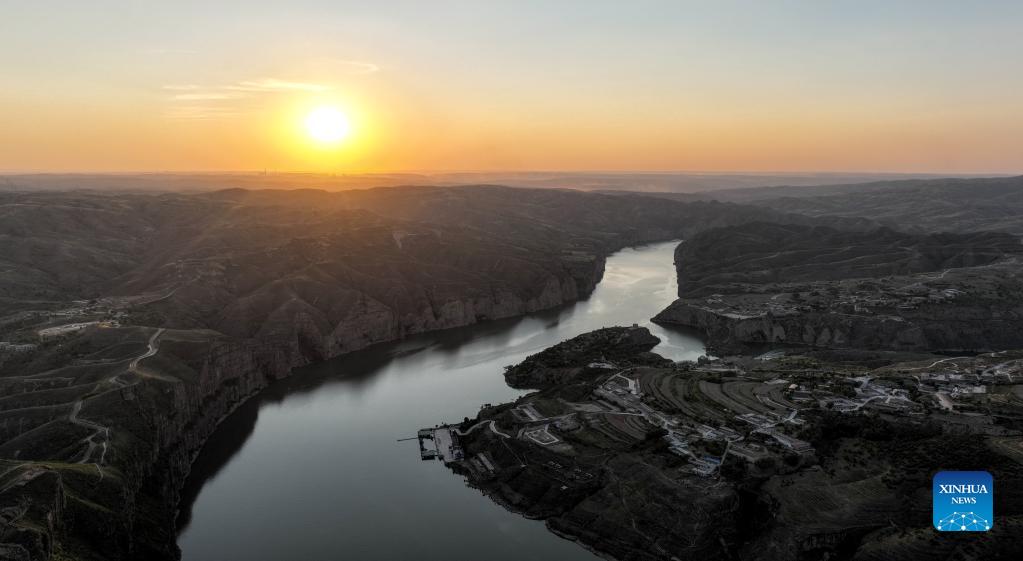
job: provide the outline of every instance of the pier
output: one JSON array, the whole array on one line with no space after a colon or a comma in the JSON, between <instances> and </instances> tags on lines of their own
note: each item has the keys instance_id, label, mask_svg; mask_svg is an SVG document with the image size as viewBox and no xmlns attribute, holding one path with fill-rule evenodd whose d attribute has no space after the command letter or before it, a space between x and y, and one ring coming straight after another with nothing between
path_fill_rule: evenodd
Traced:
<instances>
[{"instance_id":1,"label":"pier","mask_svg":"<svg viewBox=\"0 0 1023 561\"><path fill-rule=\"evenodd\" d=\"M439 459L445 463L462 460L465 456L458 440L458 435L447 425L431 428L420 429L417 436L422 460Z\"/></svg>"}]
</instances>

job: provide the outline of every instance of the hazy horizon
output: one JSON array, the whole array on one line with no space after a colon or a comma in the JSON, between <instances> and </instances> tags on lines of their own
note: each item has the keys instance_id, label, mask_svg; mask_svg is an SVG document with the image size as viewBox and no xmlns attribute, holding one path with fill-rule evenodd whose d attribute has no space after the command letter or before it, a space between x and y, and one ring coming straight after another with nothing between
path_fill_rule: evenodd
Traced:
<instances>
[{"instance_id":1,"label":"hazy horizon","mask_svg":"<svg viewBox=\"0 0 1023 561\"><path fill-rule=\"evenodd\" d=\"M181 191L200 192L234 188L291 190L298 189L316 189L332 191L394 187L481 185L500 185L525 188L558 188L588 191L623 191L661 193L697 194L733 189L780 187L808 188L912 180L1014 177L1010 174L905 174L824 172L781 173L675 172L568 172L546 171L500 172L463 171L447 172L343 173L250 171L210 172L34 173L0 173L0 190L43 190L50 191L73 190L150 191L168 192Z\"/></svg>"},{"instance_id":2,"label":"hazy horizon","mask_svg":"<svg viewBox=\"0 0 1023 561\"><path fill-rule=\"evenodd\" d=\"M677 169L553 169L404 169L365 171L333 171L294 169L285 170L250 168L222 169L159 169L94 170L78 169L57 170L0 168L0 177L45 175L113 176L142 175L305 175L328 176L419 175L425 176L466 175L478 174L483 175L645 175L710 176L838 176L930 177L936 178L951 177L1001 177L1023 175L1023 169L1011 171L991 171L935 172L927 170L894 172L871 170L858 171L850 170L803 170L795 171L773 170L699 170Z\"/></svg>"}]
</instances>

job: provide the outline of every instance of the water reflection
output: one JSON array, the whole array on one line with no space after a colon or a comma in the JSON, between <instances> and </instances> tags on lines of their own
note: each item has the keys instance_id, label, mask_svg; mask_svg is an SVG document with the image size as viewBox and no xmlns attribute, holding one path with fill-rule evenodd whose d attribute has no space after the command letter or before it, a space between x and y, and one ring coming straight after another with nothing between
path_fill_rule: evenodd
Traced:
<instances>
[{"instance_id":1,"label":"water reflection","mask_svg":"<svg viewBox=\"0 0 1023 561\"><path fill-rule=\"evenodd\" d=\"M669 303L676 295L672 242L621 251L609 259L604 279L589 298L560 310L415 337L398 343L379 346L310 367L273 386L246 403L219 428L197 460L183 500L179 539L184 561L325 559L396 560L400 559L593 560L595 555L548 532L541 522L526 520L497 506L435 462L419 462L416 442L396 442L397 438L414 435L417 428L474 416L480 404L512 400L522 394L503 383L502 368L563 339L601 327L641 323L663 340L655 351L675 360L694 359L704 352L702 343L692 335L649 324L649 319Z\"/></svg>"}]
</instances>

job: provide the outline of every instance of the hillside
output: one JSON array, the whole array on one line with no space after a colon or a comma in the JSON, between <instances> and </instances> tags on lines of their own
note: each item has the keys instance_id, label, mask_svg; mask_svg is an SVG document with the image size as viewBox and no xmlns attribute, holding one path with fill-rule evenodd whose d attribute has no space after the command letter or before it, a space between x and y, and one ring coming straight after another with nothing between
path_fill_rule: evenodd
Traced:
<instances>
[{"instance_id":1,"label":"hillside","mask_svg":"<svg viewBox=\"0 0 1023 561\"><path fill-rule=\"evenodd\" d=\"M817 226L752 223L703 232L682 243L676 251L680 298L655 318L662 323L684 325L702 330L717 349L740 350L763 345L787 345L850 349L888 349L921 351L976 352L1023 347L1023 282L1020 275L1022 246L1018 237L1003 233L984 232L974 233L906 234L887 229L852 232Z\"/></svg>"},{"instance_id":2,"label":"hillside","mask_svg":"<svg viewBox=\"0 0 1023 561\"><path fill-rule=\"evenodd\" d=\"M967 231L992 230L1023 234L1023 177L917 179L841 185L796 186L725 190L708 195L716 200L751 204L782 211L820 217L866 217L899 230L942 231Z\"/></svg>"},{"instance_id":3,"label":"hillside","mask_svg":"<svg viewBox=\"0 0 1023 561\"><path fill-rule=\"evenodd\" d=\"M681 294L691 297L720 292L749 291L748 285L788 282L826 281L904 275L986 265L1007 257L1023 253L1023 246L1017 237L1007 234L990 232L968 233L907 234L886 228L864 231L844 231L828 227L757 222L701 232L680 245L676 252Z\"/></svg>"}]
</instances>

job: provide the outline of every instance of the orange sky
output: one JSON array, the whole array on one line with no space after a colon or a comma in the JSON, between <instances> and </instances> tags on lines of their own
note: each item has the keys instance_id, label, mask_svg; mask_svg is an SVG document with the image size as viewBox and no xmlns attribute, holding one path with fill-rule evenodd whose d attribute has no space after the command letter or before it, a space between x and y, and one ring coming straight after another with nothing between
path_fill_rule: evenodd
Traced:
<instances>
[{"instance_id":1,"label":"orange sky","mask_svg":"<svg viewBox=\"0 0 1023 561\"><path fill-rule=\"evenodd\" d=\"M1023 172L1023 105L1017 98L1023 82L1022 9L1018 3L991 3L981 12L959 3L819 2L740 3L634 2L485 3L459 2L333 2L305 0L287 4L180 2L155 8L130 2L102 2L106 10L69 1L61 11L32 3L0 9L0 171L298 170L348 172L459 170L625 170L987 172ZM324 104L346 111L355 131L346 141L330 146L311 141L302 126L306 113Z\"/></svg>"}]
</instances>

